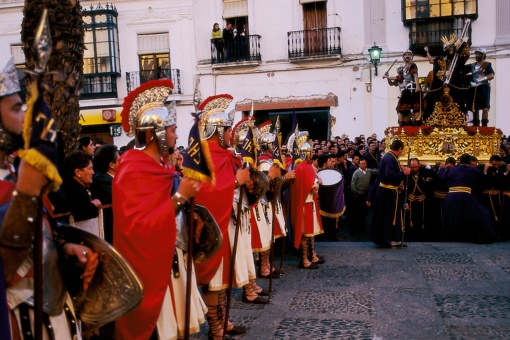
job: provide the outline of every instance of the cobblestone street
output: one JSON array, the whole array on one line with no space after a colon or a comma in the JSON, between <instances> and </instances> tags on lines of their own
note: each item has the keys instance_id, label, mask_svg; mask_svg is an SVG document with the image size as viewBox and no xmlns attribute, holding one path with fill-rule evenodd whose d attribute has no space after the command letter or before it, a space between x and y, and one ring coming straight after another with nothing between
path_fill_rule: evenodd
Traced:
<instances>
[{"instance_id":1,"label":"cobblestone street","mask_svg":"<svg viewBox=\"0 0 510 340\"><path fill-rule=\"evenodd\" d=\"M409 243L406 249L378 249L368 242L316 242L316 250L327 258L318 270L297 269L298 256L285 256L282 279L273 280L273 293L270 305L254 305L241 302L242 290L234 290L230 316L234 323L248 327L248 333L240 338L249 339L490 339L508 339L510 332L510 243L506 242L487 245L452 243ZM206 339L208 325L203 325L201 334L194 335L192 339ZM257 279L258 285L268 288L268 279Z\"/></svg>"}]
</instances>

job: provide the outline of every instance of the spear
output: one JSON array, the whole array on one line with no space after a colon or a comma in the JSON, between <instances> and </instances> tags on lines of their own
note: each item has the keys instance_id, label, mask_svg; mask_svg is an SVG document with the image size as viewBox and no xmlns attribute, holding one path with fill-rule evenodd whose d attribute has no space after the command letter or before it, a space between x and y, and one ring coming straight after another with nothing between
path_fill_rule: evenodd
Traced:
<instances>
[{"instance_id":1,"label":"spear","mask_svg":"<svg viewBox=\"0 0 510 340\"><path fill-rule=\"evenodd\" d=\"M192 279L193 263L193 240L195 236L193 227L194 223L194 218L195 200L193 196L189 201L189 207L187 219L188 237L187 253L186 284L185 311L184 339L190 339L190 330L191 308L191 294L192 290L191 283ZM198 120L198 108L200 104L201 100L200 96L200 92L198 88L198 81L197 81L194 92L193 101L194 107L195 105L196 120Z\"/></svg>"},{"instance_id":2,"label":"spear","mask_svg":"<svg viewBox=\"0 0 510 340\"><path fill-rule=\"evenodd\" d=\"M408 190L409 176L412 176L410 175L406 175L405 191L404 195L403 212L402 230L401 247L403 247L404 237L406 225L406 221L408 194ZM408 139L407 148L408 146L408 151L407 164L409 167L411 149L410 146L410 142Z\"/></svg>"},{"instance_id":3,"label":"spear","mask_svg":"<svg viewBox=\"0 0 510 340\"><path fill-rule=\"evenodd\" d=\"M34 304L35 308L34 315L35 340L39 340L43 338L43 263L43 237L42 209L41 206L37 216L34 251ZM35 37L34 46L36 53L36 68L34 73L36 76L37 85L41 90L42 77L51 53L52 48L50 30L47 18L47 9L44 9L38 29Z\"/></svg>"},{"instance_id":4,"label":"spear","mask_svg":"<svg viewBox=\"0 0 510 340\"><path fill-rule=\"evenodd\" d=\"M394 60L394 61L385 73L385 74L389 74L389 72L397 61L397 59Z\"/></svg>"},{"instance_id":5,"label":"spear","mask_svg":"<svg viewBox=\"0 0 510 340\"><path fill-rule=\"evenodd\" d=\"M280 157L282 161L282 166L285 167L285 161L283 160L283 156L280 148L282 139L282 135L280 131L281 127L279 116L277 116L277 119L275 125L275 129L276 137L278 142L278 146L276 146L280 149L278 150ZM282 273L283 262L285 249L286 237L283 237L281 253L279 268L279 272ZM275 194L279 195L280 203L282 209L283 209L283 205L281 202L281 193L277 185L277 193ZM278 200L275 207L275 204L272 208L276 209L278 204Z\"/></svg>"},{"instance_id":6,"label":"spear","mask_svg":"<svg viewBox=\"0 0 510 340\"><path fill-rule=\"evenodd\" d=\"M240 191L239 196L239 201L237 205L237 211L235 227L234 243L231 255L231 261L229 271L229 281L227 293L227 302L225 311L224 332L224 338L227 332L229 315L231 302L232 287L234 278L235 264L237 249L238 244L239 232L241 225L241 216L243 208L243 203L245 187L244 185L239 188ZM250 132L253 128L254 106L253 101L249 117L249 128L245 143L249 143ZM243 162L243 168L251 168L251 164L248 162ZM244 143L241 152L242 156L245 144ZM254 154L254 159L256 159L256 154ZM256 148L253 144L253 147L256 151ZM253 138L253 133L251 135Z\"/></svg>"}]
</instances>

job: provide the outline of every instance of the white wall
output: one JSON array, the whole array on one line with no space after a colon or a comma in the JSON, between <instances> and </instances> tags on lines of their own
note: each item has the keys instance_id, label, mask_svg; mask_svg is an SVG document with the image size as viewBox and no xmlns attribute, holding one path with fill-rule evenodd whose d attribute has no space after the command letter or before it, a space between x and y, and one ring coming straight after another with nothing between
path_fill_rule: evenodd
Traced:
<instances>
[{"instance_id":1,"label":"white wall","mask_svg":"<svg viewBox=\"0 0 510 340\"><path fill-rule=\"evenodd\" d=\"M331 94L338 97L338 107L331 107L331 114L338 118L332 135L347 133L350 137L375 132L381 137L386 127L398 125L395 110L399 93L395 87L388 86L382 75L396 58L401 63L401 53L409 47L409 29L404 26L401 19L401 1L387 0L384 5L386 39L377 77L373 75L373 70L368 61L368 52L366 48L365 33L372 25L364 21L366 2L357 0L327 0L328 27L341 27L342 59L298 64L288 62L287 32L303 29L302 8L298 1L248 0L249 22L249 33L261 35L260 43L262 60L261 64L243 68L213 69L210 64L210 36L213 23L217 22L224 28L223 5L222 0L143 0L119 1L114 2L119 14L119 34L122 77L118 79L119 98L98 101L90 100L80 102L83 108L92 108L99 103L119 108L126 94L125 71L139 71L136 36L141 33L169 32L171 60L171 67L180 69L183 95L172 95L178 102L179 145L186 145L187 135L192 123L189 113L194 109L192 104L194 80L199 79L202 98L221 93L230 93L234 98L231 108L239 101L268 99L283 100L288 98L299 99L317 95L324 96ZM506 82L510 75L509 46L494 46L496 27L494 18L496 14L496 0L478 0L479 18L472 23L472 34L473 46L483 46L487 48L497 76L492 82L492 93L490 123L502 129L505 134L510 133L510 116L505 112L510 105ZM0 52L6 52L12 43L20 43L19 31L22 17L22 0L17 9L0 8ZM415 57L421 76L425 76L432 67L423 57ZM121 146L129 141L125 137L115 138L115 143ZM97 1L82 1L82 7L97 6ZM242 117L237 112L236 121Z\"/></svg>"}]
</instances>

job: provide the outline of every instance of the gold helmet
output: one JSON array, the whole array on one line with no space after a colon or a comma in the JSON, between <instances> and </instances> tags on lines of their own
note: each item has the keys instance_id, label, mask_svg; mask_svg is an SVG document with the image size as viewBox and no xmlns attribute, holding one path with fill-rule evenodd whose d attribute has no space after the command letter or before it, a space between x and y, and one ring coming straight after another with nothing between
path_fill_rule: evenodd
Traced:
<instances>
[{"instance_id":1,"label":"gold helmet","mask_svg":"<svg viewBox=\"0 0 510 340\"><path fill-rule=\"evenodd\" d=\"M300 157L304 160L310 160L312 152L312 147L308 140L308 131L299 131L297 125L295 132L289 138L287 145L287 149L292 151L293 154L299 153ZM298 150L294 150L293 145L294 147L294 141L297 146Z\"/></svg>"},{"instance_id":2,"label":"gold helmet","mask_svg":"<svg viewBox=\"0 0 510 340\"><path fill-rule=\"evenodd\" d=\"M246 117L241 120L233 127L230 139L230 143L234 148L235 153L239 155L241 153L241 149L245 140L247 136L250 122L250 117ZM253 131L255 135L254 137L257 141L258 131L254 126ZM255 119L251 118L252 125L255 121Z\"/></svg>"},{"instance_id":3,"label":"gold helmet","mask_svg":"<svg viewBox=\"0 0 510 340\"><path fill-rule=\"evenodd\" d=\"M270 132L272 124L273 123L269 120L259 125L258 129L259 133L258 143L262 151L270 150L273 151L274 147L274 143L276 136L275 134Z\"/></svg>"},{"instance_id":4,"label":"gold helmet","mask_svg":"<svg viewBox=\"0 0 510 340\"><path fill-rule=\"evenodd\" d=\"M309 132L305 131L304 132L300 132L300 134L297 139L298 146L300 151L301 157L304 160L311 160L312 152L312 148L311 144L308 140L308 133Z\"/></svg>"},{"instance_id":5,"label":"gold helmet","mask_svg":"<svg viewBox=\"0 0 510 340\"><path fill-rule=\"evenodd\" d=\"M232 126L235 114L234 110L227 113L226 110L233 99L232 95L224 94L217 95L209 97L201 103L198 109L201 113L200 117L201 121L200 127L201 133L204 139L208 139L217 133L218 134L220 146L225 148L229 145L225 145L224 134L225 128L228 128Z\"/></svg>"},{"instance_id":6,"label":"gold helmet","mask_svg":"<svg viewBox=\"0 0 510 340\"><path fill-rule=\"evenodd\" d=\"M167 107L165 104L167 97L171 94L173 87L173 83L169 80L154 80L145 83L136 89L130 92L124 100L123 107L121 114L123 127L129 137L135 137L135 148L142 150L155 138L158 142L161 156L169 155L168 146L166 136L166 128L176 124L176 106L175 101Z\"/></svg>"}]
</instances>

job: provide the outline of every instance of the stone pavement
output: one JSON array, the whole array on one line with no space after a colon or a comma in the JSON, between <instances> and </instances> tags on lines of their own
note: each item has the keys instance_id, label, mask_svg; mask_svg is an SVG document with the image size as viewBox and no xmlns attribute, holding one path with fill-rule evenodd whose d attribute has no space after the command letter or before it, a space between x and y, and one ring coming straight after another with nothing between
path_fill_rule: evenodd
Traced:
<instances>
[{"instance_id":1,"label":"stone pavement","mask_svg":"<svg viewBox=\"0 0 510 340\"><path fill-rule=\"evenodd\" d=\"M510 243L506 242L484 245L461 243L409 243L406 249L378 249L368 242L316 242L316 250L327 258L318 270L306 270L297 268L298 256L285 256L282 279L273 280L273 294L269 305L254 305L241 302L241 289L234 290L230 319L236 324L247 326L248 333L238 339L474 339L510 339ZM203 325L201 334L192 335L193 339L207 339L208 325ZM258 285L268 288L268 279L257 279Z\"/></svg>"}]
</instances>

